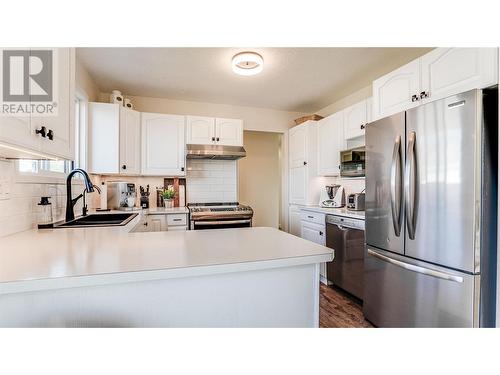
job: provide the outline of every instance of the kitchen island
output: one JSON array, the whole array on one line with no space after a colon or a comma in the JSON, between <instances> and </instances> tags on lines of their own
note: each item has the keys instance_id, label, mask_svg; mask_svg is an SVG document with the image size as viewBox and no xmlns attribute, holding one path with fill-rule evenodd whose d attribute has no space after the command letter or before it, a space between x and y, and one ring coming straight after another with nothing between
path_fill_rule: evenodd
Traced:
<instances>
[{"instance_id":1,"label":"kitchen island","mask_svg":"<svg viewBox=\"0 0 500 375\"><path fill-rule=\"evenodd\" d=\"M123 227L82 228L26 231L0 239L0 327L317 327L319 314L319 264L334 259L332 250L272 228L257 227L251 228L143 233L129 233L140 220L140 215Z\"/></svg>"}]
</instances>

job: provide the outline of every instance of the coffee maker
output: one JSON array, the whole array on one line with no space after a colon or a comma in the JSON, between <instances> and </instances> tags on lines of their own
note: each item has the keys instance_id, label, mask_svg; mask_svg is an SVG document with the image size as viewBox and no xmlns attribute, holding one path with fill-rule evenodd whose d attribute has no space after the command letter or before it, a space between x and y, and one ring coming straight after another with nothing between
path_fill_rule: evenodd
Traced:
<instances>
[{"instance_id":1,"label":"coffee maker","mask_svg":"<svg viewBox=\"0 0 500 375\"><path fill-rule=\"evenodd\" d=\"M332 185L327 185L321 190L319 206L329 208L339 208L345 206L345 192L343 186L336 184Z\"/></svg>"},{"instance_id":2,"label":"coffee maker","mask_svg":"<svg viewBox=\"0 0 500 375\"><path fill-rule=\"evenodd\" d=\"M135 205L136 195L135 183L117 181L107 182L107 207L110 209L131 209Z\"/></svg>"}]
</instances>

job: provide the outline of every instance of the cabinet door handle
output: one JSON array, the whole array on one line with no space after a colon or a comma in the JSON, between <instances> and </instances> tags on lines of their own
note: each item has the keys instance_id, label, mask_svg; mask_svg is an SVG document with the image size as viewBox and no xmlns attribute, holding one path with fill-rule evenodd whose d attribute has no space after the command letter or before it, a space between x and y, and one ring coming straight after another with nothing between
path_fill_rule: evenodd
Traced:
<instances>
[{"instance_id":1,"label":"cabinet door handle","mask_svg":"<svg viewBox=\"0 0 500 375\"><path fill-rule=\"evenodd\" d=\"M181 171L184 171L186 169L183 167L181 167Z\"/></svg>"},{"instance_id":2,"label":"cabinet door handle","mask_svg":"<svg viewBox=\"0 0 500 375\"><path fill-rule=\"evenodd\" d=\"M362 124L360 127L361 130L365 129L366 125L367 124Z\"/></svg>"},{"instance_id":3,"label":"cabinet door handle","mask_svg":"<svg viewBox=\"0 0 500 375\"><path fill-rule=\"evenodd\" d=\"M303 163L304 166L308 164L307 163L305 160Z\"/></svg>"},{"instance_id":4,"label":"cabinet door handle","mask_svg":"<svg viewBox=\"0 0 500 375\"><path fill-rule=\"evenodd\" d=\"M212 137L212 141L215 141L215 137Z\"/></svg>"},{"instance_id":5,"label":"cabinet door handle","mask_svg":"<svg viewBox=\"0 0 500 375\"><path fill-rule=\"evenodd\" d=\"M323 232L321 231L319 231L319 235L322 236L323 234Z\"/></svg>"},{"instance_id":6,"label":"cabinet door handle","mask_svg":"<svg viewBox=\"0 0 500 375\"><path fill-rule=\"evenodd\" d=\"M218 138L217 136L216 141L219 142L220 140L219 136Z\"/></svg>"},{"instance_id":7,"label":"cabinet door handle","mask_svg":"<svg viewBox=\"0 0 500 375\"><path fill-rule=\"evenodd\" d=\"M429 93L424 91L423 90L420 94L420 99L423 99L429 97Z\"/></svg>"},{"instance_id":8,"label":"cabinet door handle","mask_svg":"<svg viewBox=\"0 0 500 375\"><path fill-rule=\"evenodd\" d=\"M122 169L125 170L126 170L127 166L124 164L123 166L122 164Z\"/></svg>"},{"instance_id":9,"label":"cabinet door handle","mask_svg":"<svg viewBox=\"0 0 500 375\"><path fill-rule=\"evenodd\" d=\"M52 141L54 138L54 134L53 130L49 130L47 134L48 139Z\"/></svg>"},{"instance_id":10,"label":"cabinet door handle","mask_svg":"<svg viewBox=\"0 0 500 375\"><path fill-rule=\"evenodd\" d=\"M148 226L148 222L144 222L144 226Z\"/></svg>"},{"instance_id":11,"label":"cabinet door handle","mask_svg":"<svg viewBox=\"0 0 500 375\"><path fill-rule=\"evenodd\" d=\"M414 102L415 102L419 100L419 97L416 95L412 95L411 99L413 103Z\"/></svg>"},{"instance_id":12,"label":"cabinet door handle","mask_svg":"<svg viewBox=\"0 0 500 375\"><path fill-rule=\"evenodd\" d=\"M36 129L35 132L36 134L40 134L43 138L45 138L47 134L46 131L47 130L45 126L43 126L39 129Z\"/></svg>"}]
</instances>

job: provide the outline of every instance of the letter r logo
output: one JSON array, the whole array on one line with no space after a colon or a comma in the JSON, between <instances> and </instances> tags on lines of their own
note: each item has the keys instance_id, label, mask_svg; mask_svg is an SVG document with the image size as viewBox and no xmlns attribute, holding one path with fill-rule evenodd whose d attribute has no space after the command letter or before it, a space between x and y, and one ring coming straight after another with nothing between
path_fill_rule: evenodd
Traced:
<instances>
[{"instance_id":1,"label":"letter r logo","mask_svg":"<svg viewBox=\"0 0 500 375\"><path fill-rule=\"evenodd\" d=\"M53 99L53 54L51 50L3 50L3 101L8 102L51 102Z\"/></svg>"}]
</instances>

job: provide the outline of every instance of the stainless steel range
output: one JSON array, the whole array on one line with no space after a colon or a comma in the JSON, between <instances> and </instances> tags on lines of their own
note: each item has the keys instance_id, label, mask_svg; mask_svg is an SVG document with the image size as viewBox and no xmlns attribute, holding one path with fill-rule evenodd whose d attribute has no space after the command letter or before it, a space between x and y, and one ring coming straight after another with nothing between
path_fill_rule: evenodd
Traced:
<instances>
[{"instance_id":1,"label":"stainless steel range","mask_svg":"<svg viewBox=\"0 0 500 375\"><path fill-rule=\"evenodd\" d=\"M232 228L248 227L252 226L253 211L251 207L239 204L238 202L232 202L228 203L189 203L188 207L190 214L190 230L209 229Z\"/></svg>"}]
</instances>

